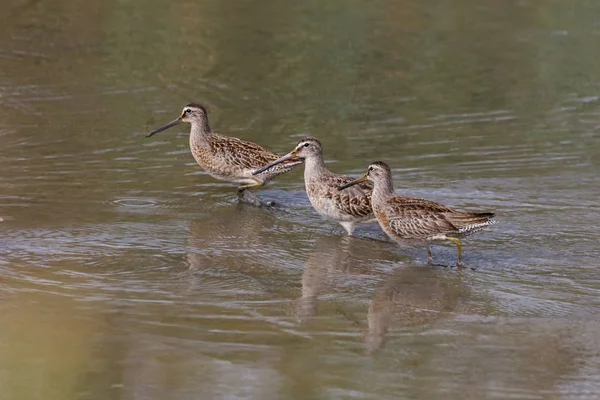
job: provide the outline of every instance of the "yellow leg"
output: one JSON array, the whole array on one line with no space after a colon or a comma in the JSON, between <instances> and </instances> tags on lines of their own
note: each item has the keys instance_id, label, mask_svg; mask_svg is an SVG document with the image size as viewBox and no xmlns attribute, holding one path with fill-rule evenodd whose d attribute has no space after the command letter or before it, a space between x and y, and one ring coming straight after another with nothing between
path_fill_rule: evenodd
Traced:
<instances>
[{"instance_id":1,"label":"yellow leg","mask_svg":"<svg viewBox=\"0 0 600 400\"><path fill-rule=\"evenodd\" d=\"M462 250L461 241L457 238L451 237L447 237L446 239L456 244L458 256L458 266L463 266L462 259Z\"/></svg>"}]
</instances>

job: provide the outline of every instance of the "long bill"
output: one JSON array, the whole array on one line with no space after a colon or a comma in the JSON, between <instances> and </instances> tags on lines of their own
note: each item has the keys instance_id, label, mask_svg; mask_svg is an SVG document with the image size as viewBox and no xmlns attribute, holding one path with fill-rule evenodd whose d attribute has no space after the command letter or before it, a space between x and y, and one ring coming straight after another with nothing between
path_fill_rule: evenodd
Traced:
<instances>
[{"instance_id":1,"label":"long bill","mask_svg":"<svg viewBox=\"0 0 600 400\"><path fill-rule=\"evenodd\" d=\"M349 182L345 184L338 187L338 192L347 188L355 185L369 180L368 174L365 174L364 176L355 180Z\"/></svg>"},{"instance_id":2,"label":"long bill","mask_svg":"<svg viewBox=\"0 0 600 400\"><path fill-rule=\"evenodd\" d=\"M147 138L152 136L157 133L161 132L174 126L182 122L181 117L180 117L175 120L165 125L154 130L146 135Z\"/></svg>"},{"instance_id":3,"label":"long bill","mask_svg":"<svg viewBox=\"0 0 600 400\"><path fill-rule=\"evenodd\" d=\"M271 168L281 163L286 161L297 157L297 151L295 150L291 152L258 169L254 170L251 175L256 175L266 171Z\"/></svg>"}]
</instances>

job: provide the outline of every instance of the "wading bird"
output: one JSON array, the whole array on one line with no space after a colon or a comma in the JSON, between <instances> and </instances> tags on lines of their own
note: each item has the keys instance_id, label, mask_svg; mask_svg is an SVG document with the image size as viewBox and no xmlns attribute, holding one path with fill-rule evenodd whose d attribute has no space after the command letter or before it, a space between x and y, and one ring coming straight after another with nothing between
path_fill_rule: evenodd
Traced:
<instances>
[{"instance_id":1,"label":"wading bird","mask_svg":"<svg viewBox=\"0 0 600 400\"><path fill-rule=\"evenodd\" d=\"M352 178L331 172L325 167L321 143L316 138L308 137L300 140L294 149L289 153L255 171L255 174L262 173L290 160L299 159L305 161L305 169L304 176L306 192L313 207L319 214L326 218L337 222L343 226L350 236L356 225L361 223L374 222L375 218L371 205L371 196L372 188L371 184L365 183L355 186L351 189L341 192L337 190L339 186L352 181Z\"/></svg>"},{"instance_id":2,"label":"wading bird","mask_svg":"<svg viewBox=\"0 0 600 400\"><path fill-rule=\"evenodd\" d=\"M145 137L149 137L183 122L191 124L191 129L189 143L192 154L200 167L216 179L236 183L240 185L237 190L238 198L242 201L259 207L271 205L260 200L247 189L261 187L274 178L290 170L302 162L297 159L290 159L274 168L260 174L252 174L255 170L266 164L278 159L278 155L267 150L255 143L224 135L213 132L210 126L206 108L199 104L191 103L184 107L180 116L173 121L149 133Z\"/></svg>"},{"instance_id":3,"label":"wading bird","mask_svg":"<svg viewBox=\"0 0 600 400\"><path fill-rule=\"evenodd\" d=\"M340 186L340 191L366 181L372 181L374 185L373 193L371 198L374 213L380 225L389 237L398 242L416 242L425 243L428 254L428 261L432 263L432 255L429 243L439 241L451 241L457 246L458 265L463 266L460 238L467 236L480 230L489 225L495 224L494 213L475 213L458 211L444 205L428 200L397 195L394 192L391 170L389 166L382 162L375 162L369 166L367 173L362 177Z\"/></svg>"}]
</instances>

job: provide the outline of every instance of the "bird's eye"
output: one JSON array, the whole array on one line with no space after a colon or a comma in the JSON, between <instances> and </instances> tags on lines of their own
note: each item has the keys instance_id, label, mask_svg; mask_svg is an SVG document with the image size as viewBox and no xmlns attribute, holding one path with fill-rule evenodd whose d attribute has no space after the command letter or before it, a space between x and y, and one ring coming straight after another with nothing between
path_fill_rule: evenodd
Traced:
<instances>
[{"instance_id":1,"label":"bird's eye","mask_svg":"<svg viewBox=\"0 0 600 400\"><path fill-rule=\"evenodd\" d=\"M309 147L310 144L309 143L305 143L304 146L305 147Z\"/></svg>"},{"instance_id":2,"label":"bird's eye","mask_svg":"<svg viewBox=\"0 0 600 400\"><path fill-rule=\"evenodd\" d=\"M192 109L186 109L185 112L187 114L191 114L192 113Z\"/></svg>"},{"instance_id":3,"label":"bird's eye","mask_svg":"<svg viewBox=\"0 0 600 400\"><path fill-rule=\"evenodd\" d=\"M375 169L372 167L373 166L369 167L368 172L371 172Z\"/></svg>"}]
</instances>

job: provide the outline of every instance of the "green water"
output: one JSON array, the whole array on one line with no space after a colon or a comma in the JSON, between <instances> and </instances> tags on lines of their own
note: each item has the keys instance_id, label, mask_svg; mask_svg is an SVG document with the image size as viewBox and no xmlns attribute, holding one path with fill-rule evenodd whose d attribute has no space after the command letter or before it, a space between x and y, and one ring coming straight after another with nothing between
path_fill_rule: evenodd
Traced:
<instances>
[{"instance_id":1,"label":"green water","mask_svg":"<svg viewBox=\"0 0 600 400\"><path fill-rule=\"evenodd\" d=\"M0 11L0 218L0 362L0 400L45 399L594 399L600 391L600 299L599 256L600 69L598 63L600 4L593 1L357 1L98 1L94 2L5 0ZM180 126L146 140L143 134L175 118L191 100L207 105L214 130L251 140L282 154L292 149L299 137L309 134L321 139L330 170L357 176L379 158L392 166L397 191L469 210L496 211L500 224L464 241L464 259L476 271L426 266L426 250L387 243L377 224L358 227L355 238L346 238L340 225L322 220L309 205L299 167L257 194L285 204L284 211L267 211L237 204L233 187L202 172L189 154L186 127ZM455 263L455 249L436 245L434 255L440 263Z\"/></svg>"}]
</instances>

